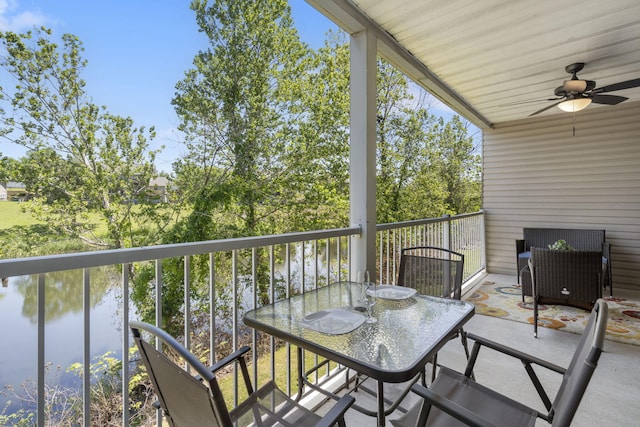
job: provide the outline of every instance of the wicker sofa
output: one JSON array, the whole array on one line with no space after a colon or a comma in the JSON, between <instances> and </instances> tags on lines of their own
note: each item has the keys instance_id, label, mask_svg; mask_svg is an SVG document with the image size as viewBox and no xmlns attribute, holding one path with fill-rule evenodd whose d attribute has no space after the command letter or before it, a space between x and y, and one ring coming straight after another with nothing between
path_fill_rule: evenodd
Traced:
<instances>
[{"instance_id":1,"label":"wicker sofa","mask_svg":"<svg viewBox=\"0 0 640 427\"><path fill-rule=\"evenodd\" d=\"M518 281L521 285L523 303L526 296L533 296L531 280L531 274L528 264L532 247L545 248L559 240L564 240L577 251L601 252L602 264L601 287L608 287L611 295L613 296L611 276L611 245L605 241L605 230L585 229L534 228L523 228L523 239L516 239L516 262Z\"/></svg>"}]
</instances>

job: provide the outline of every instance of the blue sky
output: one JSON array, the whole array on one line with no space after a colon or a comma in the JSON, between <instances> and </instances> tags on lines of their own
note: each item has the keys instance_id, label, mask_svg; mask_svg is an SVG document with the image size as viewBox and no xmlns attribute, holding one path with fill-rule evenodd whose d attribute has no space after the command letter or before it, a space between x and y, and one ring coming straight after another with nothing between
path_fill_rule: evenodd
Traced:
<instances>
[{"instance_id":1,"label":"blue sky","mask_svg":"<svg viewBox=\"0 0 640 427\"><path fill-rule=\"evenodd\" d=\"M0 31L23 32L42 25L52 29L56 38L65 33L71 33L79 37L85 49L84 56L89 62L83 76L87 84L87 91L97 105L105 105L110 113L132 118L137 126L156 126L157 137L151 143L153 149L164 144L165 148L157 157L156 168L170 172L172 161L181 154L180 137L176 132L178 121L170 102L174 95L176 83L183 78L185 71L191 67L193 56L208 47L207 38L199 32L188 0L47 0L0 0ZM289 0L294 21L302 40L314 48L322 46L327 32L338 27L302 0ZM16 158L24 154L24 148L2 141L0 145L0 154Z\"/></svg>"}]
</instances>

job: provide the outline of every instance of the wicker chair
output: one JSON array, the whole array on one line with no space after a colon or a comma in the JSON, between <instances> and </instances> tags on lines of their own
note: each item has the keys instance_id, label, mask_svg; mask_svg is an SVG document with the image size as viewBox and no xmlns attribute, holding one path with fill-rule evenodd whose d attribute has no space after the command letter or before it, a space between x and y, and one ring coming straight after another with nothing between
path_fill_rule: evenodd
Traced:
<instances>
[{"instance_id":1,"label":"wicker chair","mask_svg":"<svg viewBox=\"0 0 640 427\"><path fill-rule=\"evenodd\" d=\"M613 296L611 270L611 245L605 241L605 230L545 228L523 228L523 239L516 239L516 258L517 278L522 288L522 301L525 302L525 296L533 296L530 272L528 266L528 261L531 255L531 247L546 248L558 240L564 240L577 251L600 251L602 255L602 276L602 287L609 287L610 295Z\"/></svg>"},{"instance_id":2,"label":"wicker chair","mask_svg":"<svg viewBox=\"0 0 640 427\"><path fill-rule=\"evenodd\" d=\"M602 297L602 253L594 251L561 251L532 247L529 262L529 266L533 288L534 308L534 336L537 336L538 304L553 304L566 305L591 310L597 300Z\"/></svg>"}]
</instances>

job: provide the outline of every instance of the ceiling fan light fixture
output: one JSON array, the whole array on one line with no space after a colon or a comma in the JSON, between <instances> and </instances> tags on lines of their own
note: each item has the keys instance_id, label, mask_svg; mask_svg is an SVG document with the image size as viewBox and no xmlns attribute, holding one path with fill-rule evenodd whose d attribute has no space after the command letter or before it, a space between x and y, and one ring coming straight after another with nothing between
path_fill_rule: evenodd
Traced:
<instances>
[{"instance_id":1,"label":"ceiling fan light fixture","mask_svg":"<svg viewBox=\"0 0 640 427\"><path fill-rule=\"evenodd\" d=\"M591 98L580 98L568 99L559 103L557 107L566 112L575 112L580 111L586 108L592 102Z\"/></svg>"},{"instance_id":2,"label":"ceiling fan light fixture","mask_svg":"<svg viewBox=\"0 0 640 427\"><path fill-rule=\"evenodd\" d=\"M578 78L576 74L582 70L586 63L572 63L565 67L565 71L572 75L571 79L565 80L563 85L555 88L554 92L555 98L547 99L554 102L554 103L538 110L528 116L532 117L548 110L557 105L562 111L569 112L575 112L580 111L589 106L591 102L597 104L612 105L616 105L628 99L627 97L615 95L608 95L604 93L634 88L640 88L640 78L633 79L619 82L600 87L596 87L596 82L592 80L583 80Z\"/></svg>"},{"instance_id":3,"label":"ceiling fan light fixture","mask_svg":"<svg viewBox=\"0 0 640 427\"><path fill-rule=\"evenodd\" d=\"M587 81L583 80L576 79L573 79L569 80L565 80L563 85L564 89L566 92L570 92L581 93L585 91L587 87Z\"/></svg>"}]
</instances>

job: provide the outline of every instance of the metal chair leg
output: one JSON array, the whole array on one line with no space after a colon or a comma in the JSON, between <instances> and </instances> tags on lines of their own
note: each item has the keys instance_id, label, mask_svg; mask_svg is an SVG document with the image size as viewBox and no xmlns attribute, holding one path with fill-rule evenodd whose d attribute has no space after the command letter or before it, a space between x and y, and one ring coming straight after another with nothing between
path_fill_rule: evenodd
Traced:
<instances>
[{"instance_id":1,"label":"metal chair leg","mask_svg":"<svg viewBox=\"0 0 640 427\"><path fill-rule=\"evenodd\" d=\"M431 383L433 383L434 382L436 377L437 361L437 352L433 359L432 370L432 374Z\"/></svg>"},{"instance_id":2,"label":"metal chair leg","mask_svg":"<svg viewBox=\"0 0 640 427\"><path fill-rule=\"evenodd\" d=\"M468 347L467 334L462 327L459 332L461 337L461 341L464 349L467 362L468 362L470 357L470 353ZM473 372L470 373L470 378L475 380L475 377Z\"/></svg>"}]
</instances>

